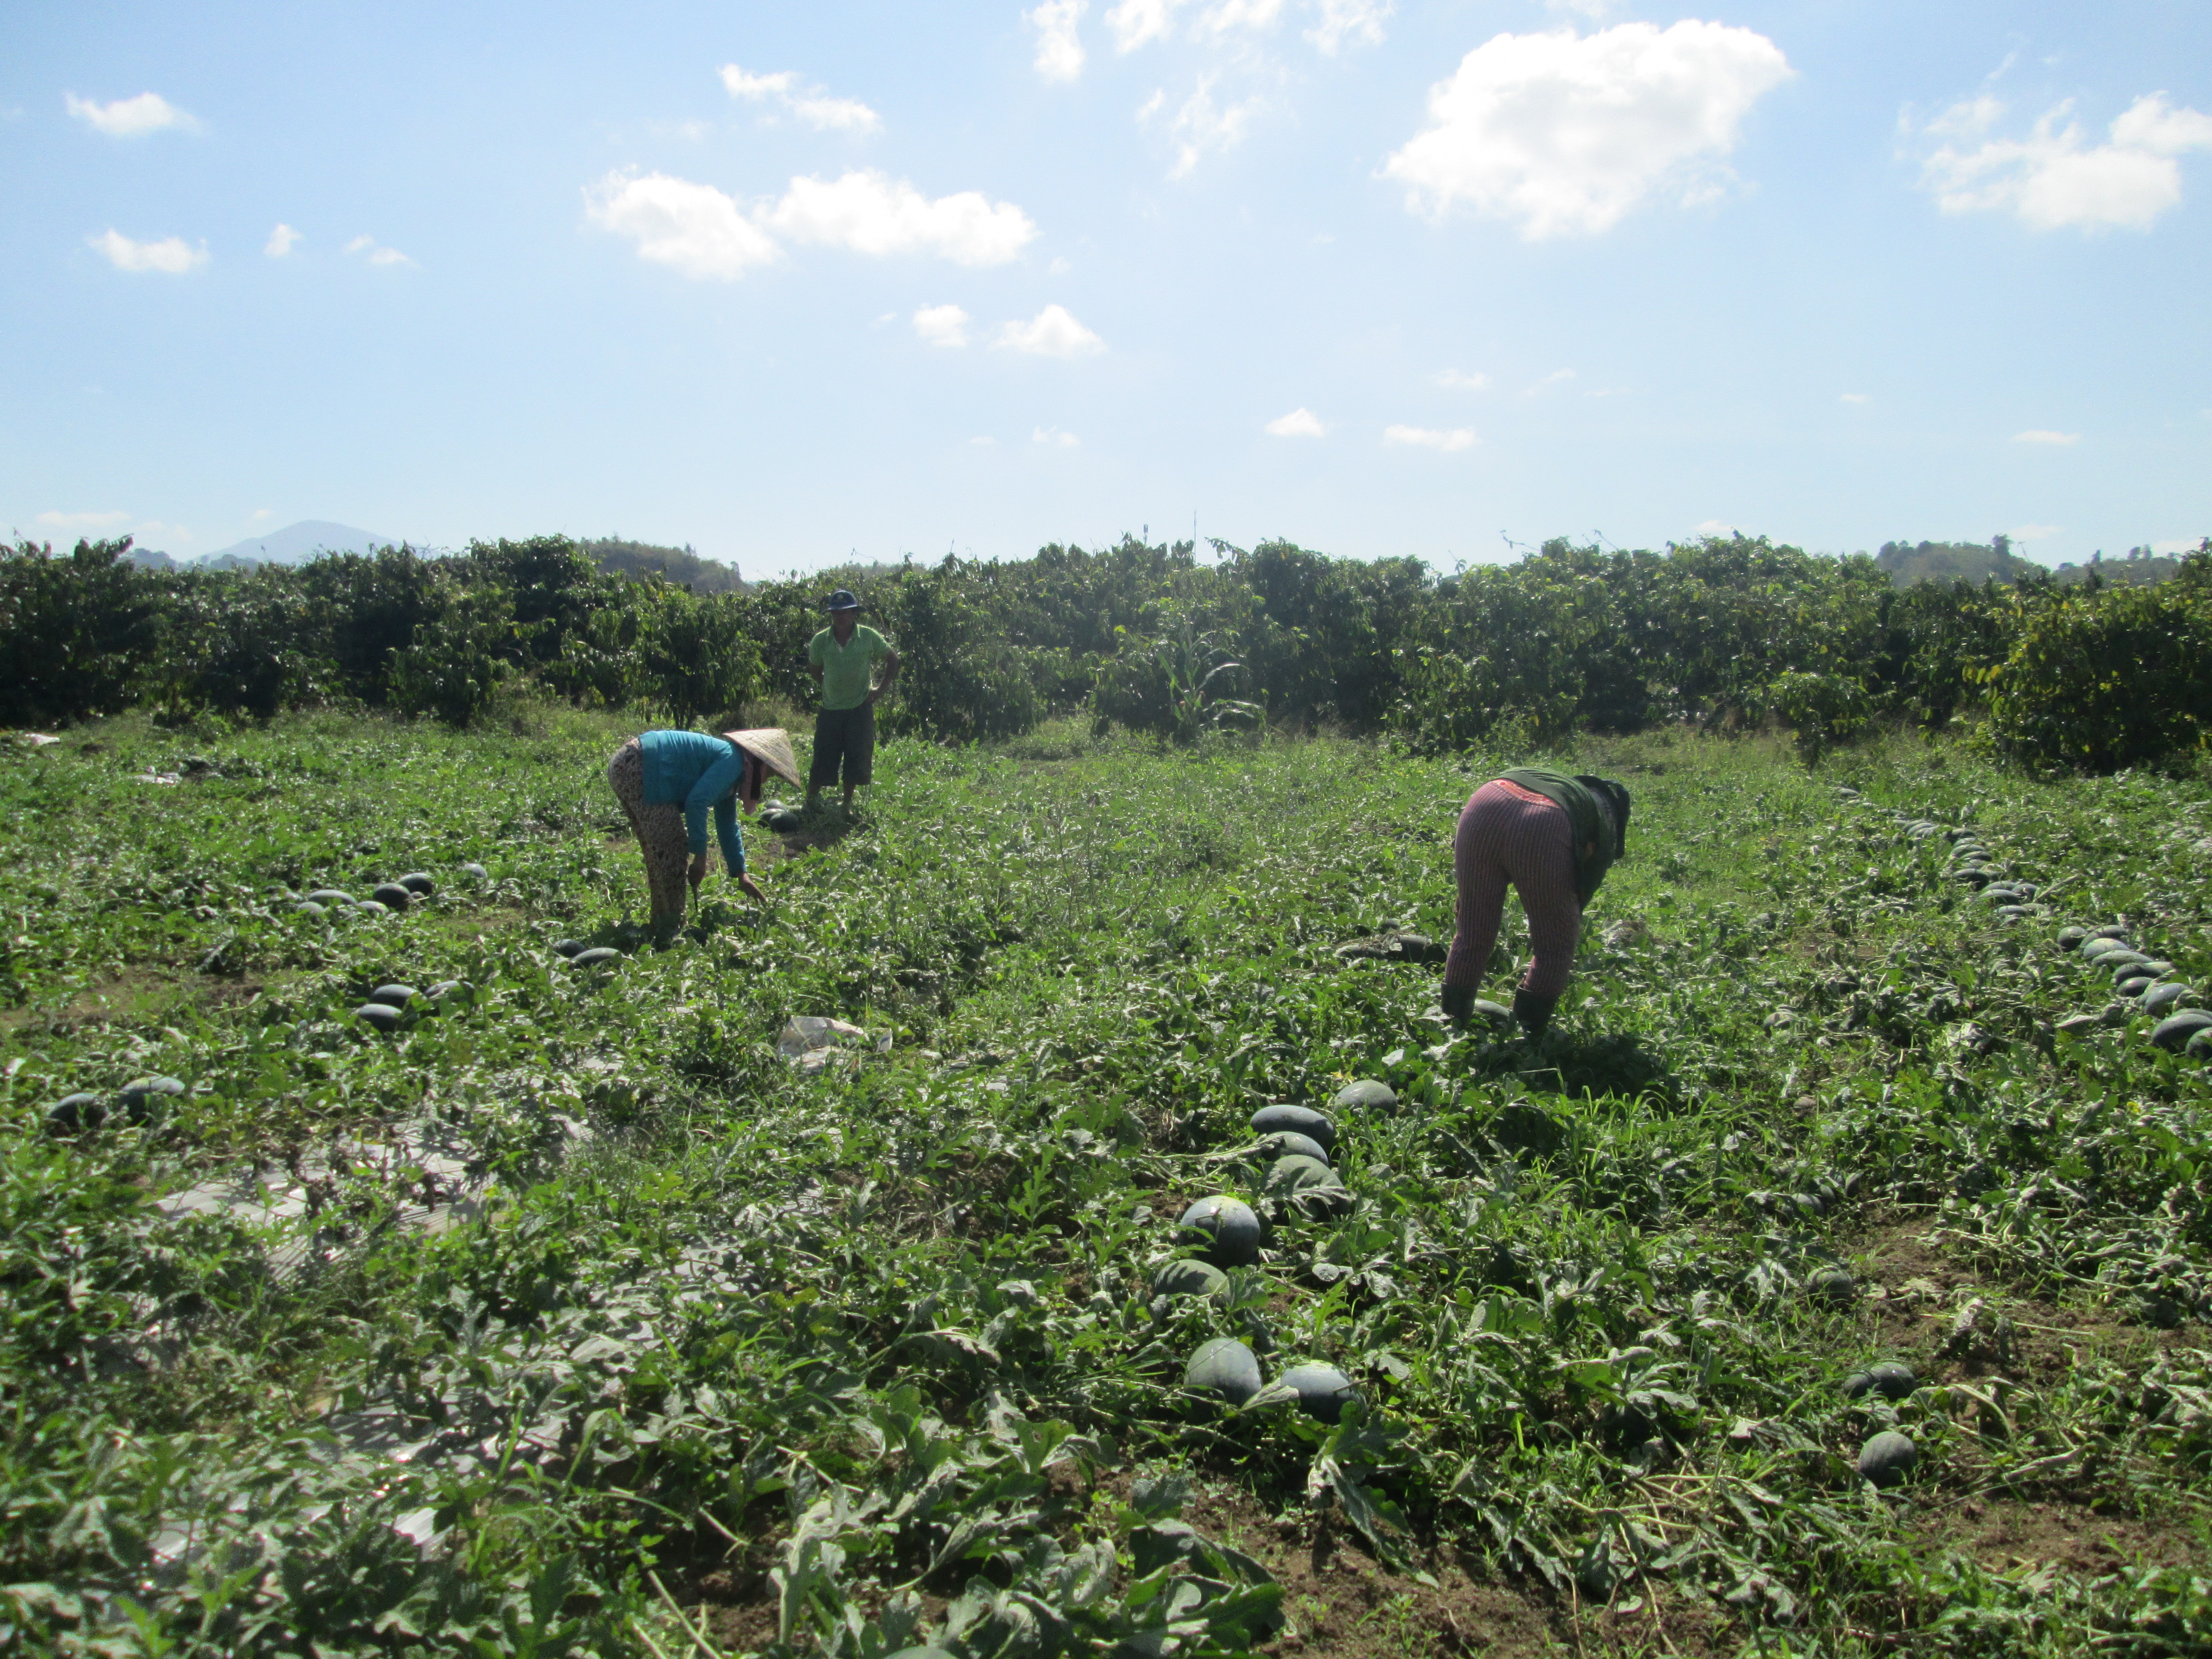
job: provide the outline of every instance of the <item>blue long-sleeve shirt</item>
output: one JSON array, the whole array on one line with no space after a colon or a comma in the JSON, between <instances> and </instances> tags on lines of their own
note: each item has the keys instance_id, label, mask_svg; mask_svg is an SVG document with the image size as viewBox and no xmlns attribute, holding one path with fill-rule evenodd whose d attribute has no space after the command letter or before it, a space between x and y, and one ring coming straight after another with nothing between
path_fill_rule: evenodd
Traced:
<instances>
[{"instance_id":1,"label":"blue long-sleeve shirt","mask_svg":"<svg viewBox=\"0 0 2212 1659\"><path fill-rule=\"evenodd\" d=\"M643 763L643 799L647 804L683 805L690 851L695 857L707 851L707 811L711 806L726 868L733 875L745 872L745 854L735 810L735 793L742 775L744 757L736 745L719 736L683 731L656 731L642 733L639 740Z\"/></svg>"}]
</instances>

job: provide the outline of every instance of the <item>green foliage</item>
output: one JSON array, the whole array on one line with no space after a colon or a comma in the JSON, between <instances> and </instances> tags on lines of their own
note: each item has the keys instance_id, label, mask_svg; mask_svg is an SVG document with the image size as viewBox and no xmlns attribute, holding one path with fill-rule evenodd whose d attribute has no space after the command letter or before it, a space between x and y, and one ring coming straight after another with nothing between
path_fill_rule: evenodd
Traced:
<instances>
[{"instance_id":1,"label":"green foliage","mask_svg":"<svg viewBox=\"0 0 2212 1659\"><path fill-rule=\"evenodd\" d=\"M1452 820L1482 771L1331 738L1175 751L1111 733L1071 758L890 739L868 823L801 859L757 850L772 911L721 909L672 949L579 976L548 948L567 935L615 943L644 895L601 769L628 722L553 708L526 732L298 714L226 738L192 780L151 793L143 775L180 770L175 738L137 715L94 727L96 746L0 750L10 1056L0 1085L0 1609L26 1650L221 1655L669 1654L717 1644L798 1659L874 1659L926 1642L965 1658L1243 1650L1341 1639L1290 1580L1362 1608L1439 1587L1557 1637L1603 1651L1638 1596L1710 1650L2191 1652L2212 1639L2200 1491L2212 1461L2212 1079L2131 1032L2056 1029L2110 985L2051 942L2059 919L2118 916L2197 984L2212 983L2197 842L2212 832L2206 786L2142 773L2043 782L1954 744L1866 740L1827 756L1846 798L1771 744L1668 732L1586 741L1545 759L1632 780L1638 835L1595 903L1556 1035L1538 1050L1438 1021L1433 968L1337 958L1335 946L1386 927L1449 931ZM1245 1123L1260 1101L1322 1103L1353 1077L1390 1082L1400 1108L1341 1114L1335 1161L1357 1206L1322 1221L1267 1197ZM1182 1201L1215 1189L1250 1194L1268 1214L1268 1252L1217 1301L1152 1302ZM1344 1370L1363 1400L1323 1425L1269 1395L1236 1413L1179 1391L1188 1353L1233 1334L1274 1377L1306 1358ZM1942 850L1870 802L1974 825L1994 854L2067 896L2050 917L2007 926L1945 880ZM1967 1503L2143 1550L2127 1569L1982 1565ZM40 1127L54 1099L154 1072L188 1085L164 1120L60 1140ZM301 915L286 895L423 868L440 892L398 916ZM770 1046L793 1013L848 1018L894 1046L805 1077ZM456 978L475 995L384 1038L349 1018L368 988ZM447 1136L478 1207L417 1224L459 1178L374 1154L403 1122ZM252 1171L295 1206L174 1220L180 1190ZM1878 1498L1849 1475L1857 1444L1891 1426L1919 1443L1920 1473ZM1845 1400L1846 1372L1897 1356L1930 1384L1904 1401ZM1838 1263L1862 1281L1851 1302L1806 1294Z\"/></svg>"},{"instance_id":2,"label":"green foliage","mask_svg":"<svg viewBox=\"0 0 2212 1659\"><path fill-rule=\"evenodd\" d=\"M506 676L518 630L507 592L494 587L471 587L452 593L444 610L430 622L417 624L410 647L392 650L387 677L389 702L399 713L430 715L457 729L470 726L490 705L496 687Z\"/></svg>"},{"instance_id":3,"label":"green foliage","mask_svg":"<svg viewBox=\"0 0 2212 1659\"><path fill-rule=\"evenodd\" d=\"M2175 580L2157 586L2060 589L2027 608L2008 655L1981 675L1990 692L1991 738L2003 751L2030 762L2107 771L2202 750L2212 714L2212 554L2201 551L2185 559Z\"/></svg>"},{"instance_id":4,"label":"green foliage","mask_svg":"<svg viewBox=\"0 0 2212 1659\"><path fill-rule=\"evenodd\" d=\"M1150 641L1131 640L1101 671L1092 695L1096 718L1158 735L1182 745L1194 744L1204 732L1256 726L1266 713L1256 702L1229 697L1226 693L1246 672L1244 664L1231 659L1212 635L1197 633L1188 616L1172 614L1152 619L1159 634Z\"/></svg>"},{"instance_id":5,"label":"green foliage","mask_svg":"<svg viewBox=\"0 0 2212 1659\"><path fill-rule=\"evenodd\" d=\"M1760 700L1793 730L1798 751L1809 763L1817 763L1823 751L1834 743L1849 739L1865 726L1871 705L1864 686L1856 677L1840 673L1826 674L1791 672L1777 677L1764 688Z\"/></svg>"},{"instance_id":6,"label":"green foliage","mask_svg":"<svg viewBox=\"0 0 2212 1659\"><path fill-rule=\"evenodd\" d=\"M459 558L428 560L404 547L242 574L135 569L100 543L64 561L27 544L0 556L0 647L18 641L30 671L11 687L15 720L73 719L143 699L178 718L198 712L265 719L282 708L347 701L473 720L501 672L591 708L645 704L685 720L767 694L805 708L816 695L805 653L830 587L850 586L905 659L898 691L878 709L884 732L955 744L1003 741L1074 714L1185 742L1224 722L1393 734L1425 755L1558 743L1579 732L1628 732L1684 720L1730 731L1771 718L1791 725L1809 759L1887 720L1940 729L1980 708L2000 680L2011 690L2004 747L2024 757L2096 765L2193 746L2202 723L2192 691L2106 709L2071 748L2030 706L2112 696L2093 674L2106 644L2148 665L2190 651L2187 630L2159 645L2153 616L2188 618L2202 580L2183 574L2146 595L2112 641L2092 636L2109 584L2094 576L2070 588L2028 564L1999 562L2015 582L1917 580L1899 588L1881 560L1825 557L1741 535L1633 552L1553 540L1521 561L1432 576L1417 560L1339 560L1279 540L1248 550L1218 542L1202 565L1192 544L1152 544L1133 537L1097 552L1053 544L1029 560L853 567L714 592L669 582L641 556L611 574L585 544L545 536L474 544Z\"/></svg>"},{"instance_id":7,"label":"green foliage","mask_svg":"<svg viewBox=\"0 0 2212 1659\"><path fill-rule=\"evenodd\" d=\"M154 579L129 562L130 538L112 541L80 541L68 557L56 560L50 546L23 541L0 556L0 656L5 656L6 673L0 676L0 722L13 724L76 720L127 708L161 633L159 607Z\"/></svg>"},{"instance_id":8,"label":"green foliage","mask_svg":"<svg viewBox=\"0 0 2212 1659\"><path fill-rule=\"evenodd\" d=\"M665 711L672 726L683 730L701 715L735 707L758 694L764 678L758 647L746 631L743 601L726 594L700 596L681 588L659 587L651 591L639 645L639 672L648 700Z\"/></svg>"}]
</instances>

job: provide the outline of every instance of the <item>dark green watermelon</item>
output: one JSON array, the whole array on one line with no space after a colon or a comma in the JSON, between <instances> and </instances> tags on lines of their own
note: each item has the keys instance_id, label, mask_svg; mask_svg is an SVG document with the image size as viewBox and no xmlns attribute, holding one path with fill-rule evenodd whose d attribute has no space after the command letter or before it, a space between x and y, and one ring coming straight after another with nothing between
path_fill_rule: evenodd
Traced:
<instances>
[{"instance_id":1,"label":"dark green watermelon","mask_svg":"<svg viewBox=\"0 0 2212 1659\"><path fill-rule=\"evenodd\" d=\"M1291 1156L1304 1157L1328 1164L1328 1152L1316 1141L1305 1135L1290 1131L1278 1131L1264 1136L1254 1146L1253 1153L1261 1158L1272 1160Z\"/></svg>"},{"instance_id":2,"label":"dark green watermelon","mask_svg":"<svg viewBox=\"0 0 2212 1659\"><path fill-rule=\"evenodd\" d=\"M1917 1448L1910 1437L1894 1431L1886 1431L1874 1436L1864 1443L1856 1461L1857 1474L1880 1489L1899 1484L1909 1475L1919 1462Z\"/></svg>"},{"instance_id":3,"label":"dark green watermelon","mask_svg":"<svg viewBox=\"0 0 2212 1659\"><path fill-rule=\"evenodd\" d=\"M489 873L487 868L479 863L470 862L463 864L460 867L462 873L475 880L480 881L489 878Z\"/></svg>"},{"instance_id":4,"label":"dark green watermelon","mask_svg":"<svg viewBox=\"0 0 2212 1659\"><path fill-rule=\"evenodd\" d=\"M1842 1384L1842 1392L1846 1399L1858 1399L1872 1392L1893 1401L1905 1399L1917 1389L1919 1381L1908 1366L1894 1362L1886 1362L1848 1375Z\"/></svg>"},{"instance_id":5,"label":"dark green watermelon","mask_svg":"<svg viewBox=\"0 0 2212 1659\"><path fill-rule=\"evenodd\" d=\"M2072 950L2079 946L2087 938L2086 930L2078 926L2070 926L2060 931L2055 941L2061 950Z\"/></svg>"},{"instance_id":6,"label":"dark green watermelon","mask_svg":"<svg viewBox=\"0 0 2212 1659\"><path fill-rule=\"evenodd\" d=\"M105 1099L99 1094L81 1091L64 1097L50 1107L45 1115L45 1127L49 1133L63 1136L74 1134L83 1130L97 1130L105 1121L108 1109Z\"/></svg>"},{"instance_id":7,"label":"dark green watermelon","mask_svg":"<svg viewBox=\"0 0 2212 1659\"><path fill-rule=\"evenodd\" d=\"M404 912L408 908L414 896L408 888L397 883L385 883L374 887L371 897L393 912Z\"/></svg>"},{"instance_id":8,"label":"dark green watermelon","mask_svg":"<svg viewBox=\"0 0 2212 1659\"><path fill-rule=\"evenodd\" d=\"M557 954L568 958L573 958L588 947L586 941L574 939L564 939L553 943L550 948Z\"/></svg>"},{"instance_id":9,"label":"dark green watermelon","mask_svg":"<svg viewBox=\"0 0 2212 1659\"><path fill-rule=\"evenodd\" d=\"M1325 1152L1332 1154L1338 1138L1333 1121L1322 1112L1290 1103L1267 1106L1252 1114L1250 1126L1256 1134L1266 1135L1279 1132L1288 1132L1304 1135L1320 1145Z\"/></svg>"},{"instance_id":10,"label":"dark green watermelon","mask_svg":"<svg viewBox=\"0 0 2212 1659\"><path fill-rule=\"evenodd\" d=\"M327 914L324 904L304 899L295 903L291 908L294 914L313 920L324 919Z\"/></svg>"},{"instance_id":11,"label":"dark green watermelon","mask_svg":"<svg viewBox=\"0 0 2212 1659\"><path fill-rule=\"evenodd\" d=\"M1194 1391L1216 1394L1239 1407L1260 1393L1263 1382L1258 1361L1249 1346L1234 1338L1218 1338L1205 1343L1194 1353L1186 1368L1185 1387Z\"/></svg>"},{"instance_id":12,"label":"dark green watermelon","mask_svg":"<svg viewBox=\"0 0 2212 1659\"><path fill-rule=\"evenodd\" d=\"M1856 1284L1852 1275L1844 1268L1831 1267L1816 1271L1808 1277L1805 1285L1808 1294L1818 1300L1832 1304L1846 1304L1855 1299L1857 1292Z\"/></svg>"},{"instance_id":13,"label":"dark green watermelon","mask_svg":"<svg viewBox=\"0 0 2212 1659\"><path fill-rule=\"evenodd\" d=\"M368 1001L404 1009L408 1004L420 994L414 988L403 984L392 983L379 987L369 994Z\"/></svg>"},{"instance_id":14,"label":"dark green watermelon","mask_svg":"<svg viewBox=\"0 0 2212 1659\"><path fill-rule=\"evenodd\" d=\"M1318 1223L1338 1219L1351 1213L1356 1206L1357 1200L1350 1191L1340 1183L1305 1188L1291 1195L1288 1201L1291 1208L1307 1220Z\"/></svg>"},{"instance_id":15,"label":"dark green watermelon","mask_svg":"<svg viewBox=\"0 0 2212 1659\"><path fill-rule=\"evenodd\" d=\"M475 999L475 988L469 981L463 980L451 980L433 984L424 993L425 1000L441 1010L472 1006Z\"/></svg>"},{"instance_id":16,"label":"dark green watermelon","mask_svg":"<svg viewBox=\"0 0 2212 1659\"><path fill-rule=\"evenodd\" d=\"M1398 1097L1389 1085L1378 1080L1368 1079L1352 1083L1340 1090L1331 1099L1330 1107L1333 1111L1347 1113L1389 1111L1396 1107Z\"/></svg>"},{"instance_id":17,"label":"dark green watermelon","mask_svg":"<svg viewBox=\"0 0 2212 1659\"><path fill-rule=\"evenodd\" d=\"M1246 1202L1228 1194L1216 1194L1197 1200L1187 1209L1179 1224L1179 1231L1203 1246L1206 1258L1218 1267L1246 1267L1256 1262L1263 1236L1260 1218Z\"/></svg>"},{"instance_id":18,"label":"dark green watermelon","mask_svg":"<svg viewBox=\"0 0 2212 1659\"><path fill-rule=\"evenodd\" d=\"M1193 1296L1218 1298L1226 1295L1229 1281L1222 1270L1209 1262L1199 1260L1178 1260L1164 1264L1155 1273L1151 1283L1154 1296Z\"/></svg>"},{"instance_id":19,"label":"dark green watermelon","mask_svg":"<svg viewBox=\"0 0 2212 1659\"><path fill-rule=\"evenodd\" d=\"M1297 1389L1299 1408L1310 1416L1328 1424L1339 1421L1346 1401L1358 1397L1354 1385L1343 1372L1328 1364L1310 1362L1287 1369L1278 1379L1279 1384Z\"/></svg>"},{"instance_id":20,"label":"dark green watermelon","mask_svg":"<svg viewBox=\"0 0 2212 1659\"><path fill-rule=\"evenodd\" d=\"M616 947L600 946L580 951L569 959L571 966L579 969L589 969L610 965L620 959L622 953Z\"/></svg>"},{"instance_id":21,"label":"dark green watermelon","mask_svg":"<svg viewBox=\"0 0 2212 1659\"><path fill-rule=\"evenodd\" d=\"M374 898L359 902L354 908L357 913L366 916L380 917L392 914L392 908Z\"/></svg>"},{"instance_id":22,"label":"dark green watermelon","mask_svg":"<svg viewBox=\"0 0 2212 1659\"><path fill-rule=\"evenodd\" d=\"M1267 1173L1267 1190L1271 1195L1282 1196L1311 1188L1342 1184L1326 1162L1309 1157L1292 1155L1277 1159Z\"/></svg>"},{"instance_id":23,"label":"dark green watermelon","mask_svg":"<svg viewBox=\"0 0 2212 1659\"><path fill-rule=\"evenodd\" d=\"M415 896L424 897L431 896L434 893L436 884L433 878L426 872L416 872L404 874L398 878L396 884Z\"/></svg>"},{"instance_id":24,"label":"dark green watermelon","mask_svg":"<svg viewBox=\"0 0 2212 1659\"><path fill-rule=\"evenodd\" d=\"M362 1005L355 1011L356 1018L380 1032L388 1034L398 1030L405 1020L402 1009L384 1004L370 1002Z\"/></svg>"},{"instance_id":25,"label":"dark green watermelon","mask_svg":"<svg viewBox=\"0 0 2212 1659\"><path fill-rule=\"evenodd\" d=\"M2191 1009L2173 1013L2160 1022L2151 1032L2151 1042L2163 1049L2177 1051L2190 1044L2197 1033L2212 1028L2212 1010Z\"/></svg>"}]
</instances>

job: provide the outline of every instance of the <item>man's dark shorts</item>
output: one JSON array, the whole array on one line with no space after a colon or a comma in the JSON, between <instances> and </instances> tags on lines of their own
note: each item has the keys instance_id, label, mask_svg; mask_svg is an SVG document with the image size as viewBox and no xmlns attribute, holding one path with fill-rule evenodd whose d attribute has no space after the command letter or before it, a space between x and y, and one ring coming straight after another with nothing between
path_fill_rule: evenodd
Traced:
<instances>
[{"instance_id":1,"label":"man's dark shorts","mask_svg":"<svg viewBox=\"0 0 2212 1659\"><path fill-rule=\"evenodd\" d=\"M848 787L871 785L876 728L872 703L846 710L823 710L818 712L809 775L809 789L817 789L838 784L842 763L843 785Z\"/></svg>"}]
</instances>

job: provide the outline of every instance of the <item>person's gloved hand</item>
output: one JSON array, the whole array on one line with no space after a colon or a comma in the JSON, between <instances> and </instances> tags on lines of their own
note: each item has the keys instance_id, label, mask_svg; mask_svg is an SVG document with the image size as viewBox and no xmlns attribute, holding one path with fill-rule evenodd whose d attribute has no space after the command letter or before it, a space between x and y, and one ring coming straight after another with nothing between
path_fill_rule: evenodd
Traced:
<instances>
[{"instance_id":1,"label":"person's gloved hand","mask_svg":"<svg viewBox=\"0 0 2212 1659\"><path fill-rule=\"evenodd\" d=\"M1512 1006L1513 1015L1527 1037L1532 1042L1539 1040L1545 1035L1559 999L1555 996L1542 996L1521 989L1516 993Z\"/></svg>"},{"instance_id":2,"label":"person's gloved hand","mask_svg":"<svg viewBox=\"0 0 2212 1659\"><path fill-rule=\"evenodd\" d=\"M1442 1012L1452 1020L1463 1023L1472 1018L1476 987L1471 984L1457 987L1447 985L1443 988L1440 998Z\"/></svg>"}]
</instances>

